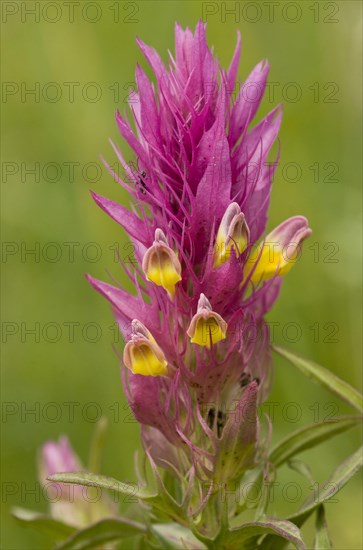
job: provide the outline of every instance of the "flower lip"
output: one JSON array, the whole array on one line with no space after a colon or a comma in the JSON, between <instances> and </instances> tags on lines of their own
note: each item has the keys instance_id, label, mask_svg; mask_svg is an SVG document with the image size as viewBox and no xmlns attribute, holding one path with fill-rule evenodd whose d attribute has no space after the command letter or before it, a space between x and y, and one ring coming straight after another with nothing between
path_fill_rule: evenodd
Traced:
<instances>
[{"instance_id":1,"label":"flower lip","mask_svg":"<svg viewBox=\"0 0 363 550\"><path fill-rule=\"evenodd\" d=\"M169 246L165 235L162 230L158 228L155 232L155 239L153 244L145 253L142 263L142 268L148 280L154 282L156 285L161 286L167 291L170 297L173 297L175 293L175 286L181 279L181 265L177 255Z\"/></svg>"},{"instance_id":2,"label":"flower lip","mask_svg":"<svg viewBox=\"0 0 363 550\"><path fill-rule=\"evenodd\" d=\"M299 257L302 247L303 241L313 233L306 218L302 216L295 216L286 220L273 230L264 240L250 256L246 264L246 271L245 280L249 277L252 282L256 284L276 276L282 276L289 272L292 267Z\"/></svg>"},{"instance_id":3,"label":"flower lip","mask_svg":"<svg viewBox=\"0 0 363 550\"><path fill-rule=\"evenodd\" d=\"M299 242L311 235L312 231L309 226L307 218L299 215L300 216L294 216L289 218L283 222L278 226L266 237L265 241L274 241L279 243L283 247L289 245L292 241Z\"/></svg>"},{"instance_id":4,"label":"flower lip","mask_svg":"<svg viewBox=\"0 0 363 550\"><path fill-rule=\"evenodd\" d=\"M125 366L135 374L140 374L146 376L167 376L168 372L167 361L163 352L152 335L142 323L136 319L131 322L132 330L131 338L127 343L124 349L123 358Z\"/></svg>"},{"instance_id":5,"label":"flower lip","mask_svg":"<svg viewBox=\"0 0 363 550\"><path fill-rule=\"evenodd\" d=\"M131 333L131 340L134 341L138 341L143 338L153 341L151 342L155 342L155 340L151 333L148 330L139 320L135 319L133 319L131 323L132 332Z\"/></svg>"},{"instance_id":6,"label":"flower lip","mask_svg":"<svg viewBox=\"0 0 363 550\"><path fill-rule=\"evenodd\" d=\"M232 246L234 249L237 256L241 255L248 246L250 235L249 229L244 215L241 211L240 207L235 201L228 206L222 219L217 233L214 254L214 268L218 267L227 261L230 257Z\"/></svg>"},{"instance_id":7,"label":"flower lip","mask_svg":"<svg viewBox=\"0 0 363 550\"><path fill-rule=\"evenodd\" d=\"M226 338L226 334L228 325L220 315L212 310L212 307L209 301L204 294L201 294L198 303L198 308L197 312L193 317L188 328L187 333L191 340L191 342L202 346L211 347L212 343L213 345Z\"/></svg>"}]
</instances>

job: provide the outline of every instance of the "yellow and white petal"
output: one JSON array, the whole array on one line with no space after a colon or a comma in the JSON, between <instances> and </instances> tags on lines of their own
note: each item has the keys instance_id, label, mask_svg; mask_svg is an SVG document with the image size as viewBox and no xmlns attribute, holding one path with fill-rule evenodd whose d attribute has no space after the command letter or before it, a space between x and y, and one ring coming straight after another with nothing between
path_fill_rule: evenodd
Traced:
<instances>
[{"instance_id":1,"label":"yellow and white petal","mask_svg":"<svg viewBox=\"0 0 363 550\"><path fill-rule=\"evenodd\" d=\"M147 376L169 376L168 364L163 352L153 336L143 324L137 320L132 320L132 335L130 341L126 344L123 355L123 359L125 366L135 374Z\"/></svg>"},{"instance_id":2,"label":"yellow and white petal","mask_svg":"<svg viewBox=\"0 0 363 550\"><path fill-rule=\"evenodd\" d=\"M203 293L201 295L198 304L198 311L193 317L189 326L187 333L191 340L191 342L201 346L210 347L215 344L226 338L227 328L227 324L219 314L213 311L210 303Z\"/></svg>"},{"instance_id":3,"label":"yellow and white petal","mask_svg":"<svg viewBox=\"0 0 363 550\"><path fill-rule=\"evenodd\" d=\"M222 219L217 233L215 246L214 249L214 268L218 267L227 261L230 257L232 248L234 248L237 256L243 253L247 247L249 242L249 229L246 222L245 217L237 203L231 203L227 209Z\"/></svg>"},{"instance_id":4,"label":"yellow and white petal","mask_svg":"<svg viewBox=\"0 0 363 550\"><path fill-rule=\"evenodd\" d=\"M250 280L255 284L270 279L275 276L282 276L288 273L299 257L301 251L303 240L309 236L312 232L305 217L297 216L287 220L274 229L257 248L251 254L245 266L245 280L251 273Z\"/></svg>"},{"instance_id":5,"label":"yellow and white petal","mask_svg":"<svg viewBox=\"0 0 363 550\"><path fill-rule=\"evenodd\" d=\"M175 252L168 246L166 238L163 232L158 228L155 233L155 240L153 244L146 252L143 259L142 267L147 279L155 284L164 288L172 298L175 293L175 286L181 279L181 265Z\"/></svg>"}]
</instances>

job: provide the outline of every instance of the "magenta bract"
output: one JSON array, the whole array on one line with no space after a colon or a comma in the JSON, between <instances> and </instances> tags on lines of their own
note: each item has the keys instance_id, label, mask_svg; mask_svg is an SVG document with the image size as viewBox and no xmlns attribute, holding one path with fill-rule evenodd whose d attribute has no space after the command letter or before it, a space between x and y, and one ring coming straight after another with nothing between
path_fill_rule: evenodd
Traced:
<instances>
[{"instance_id":1,"label":"magenta bract","mask_svg":"<svg viewBox=\"0 0 363 550\"><path fill-rule=\"evenodd\" d=\"M118 112L115 118L121 135L135 153L134 162L127 164L120 150L113 146L124 173L123 179L110 169L117 181L128 190L133 200L131 210L103 197L93 194L98 205L124 228L134 244L135 258L133 269L120 259L137 290L134 297L120 288L89 278L92 285L111 302L122 333L128 341L131 337L131 323L135 320L145 327L154 340L142 346L127 347L127 369L122 369L126 395L137 419L143 426L144 445L150 456L160 465L165 448L164 466L177 463L181 472L193 467L197 477L217 480L233 479L254 465L259 436L257 406L268 394L271 367L268 328L263 318L278 296L281 281L275 268L262 282L254 283L250 255L265 232L272 180L277 159L268 157L281 125L281 108L277 107L251 129L251 124L264 94L269 67L267 63L259 63L246 80L237 97L233 97L240 54L240 36L229 69L223 70L207 45L205 25L199 22L194 33L175 25L175 58L170 54L169 66L165 67L156 51L138 39L138 44L155 75L156 85L152 84L139 66L136 70L137 92L129 105L133 120L132 124ZM198 313L198 305L202 294L209 308ZM167 376L154 375L163 372L160 357L168 363ZM293 227L303 219L299 217L285 222ZM155 235L162 235L162 241L155 243ZM221 331L214 338L213 330Z\"/></svg>"}]
</instances>

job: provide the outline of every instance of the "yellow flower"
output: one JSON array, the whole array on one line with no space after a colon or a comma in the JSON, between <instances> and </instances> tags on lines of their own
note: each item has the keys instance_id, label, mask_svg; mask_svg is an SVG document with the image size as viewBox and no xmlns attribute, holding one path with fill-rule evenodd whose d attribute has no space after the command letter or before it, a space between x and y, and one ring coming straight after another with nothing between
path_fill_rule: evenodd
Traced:
<instances>
[{"instance_id":1,"label":"yellow flower","mask_svg":"<svg viewBox=\"0 0 363 550\"><path fill-rule=\"evenodd\" d=\"M161 229L157 229L155 233L155 239L153 244L146 252L143 259L142 266L144 272L148 280L153 282L157 285L163 287L168 293L170 297L173 297L175 293L175 286L181 279L181 265L175 252L169 247L165 236Z\"/></svg>"},{"instance_id":2,"label":"yellow flower","mask_svg":"<svg viewBox=\"0 0 363 550\"><path fill-rule=\"evenodd\" d=\"M132 320L132 333L131 340L126 345L124 351L123 358L125 366L135 374L147 376L168 376L168 371L167 362L163 352L156 342L154 338L144 325L137 320Z\"/></svg>"},{"instance_id":3,"label":"yellow flower","mask_svg":"<svg viewBox=\"0 0 363 550\"><path fill-rule=\"evenodd\" d=\"M238 204L234 202L227 209L221 221L217 234L214 252L214 268L218 267L227 261L230 257L232 246L235 250L237 258L247 247L249 240L249 229L246 222L244 214L242 213Z\"/></svg>"},{"instance_id":4,"label":"yellow flower","mask_svg":"<svg viewBox=\"0 0 363 550\"><path fill-rule=\"evenodd\" d=\"M288 273L297 260L300 254L303 240L309 236L312 232L308 225L307 219L302 216L295 216L285 221L272 231L250 256L245 266L245 279L250 276L250 280L255 284L270 279L275 276L282 276Z\"/></svg>"},{"instance_id":5,"label":"yellow flower","mask_svg":"<svg viewBox=\"0 0 363 550\"><path fill-rule=\"evenodd\" d=\"M226 338L227 324L220 315L213 311L210 303L203 293L202 295L201 293L198 304L198 311L193 317L187 332L191 339L191 342L203 346L209 347Z\"/></svg>"}]
</instances>

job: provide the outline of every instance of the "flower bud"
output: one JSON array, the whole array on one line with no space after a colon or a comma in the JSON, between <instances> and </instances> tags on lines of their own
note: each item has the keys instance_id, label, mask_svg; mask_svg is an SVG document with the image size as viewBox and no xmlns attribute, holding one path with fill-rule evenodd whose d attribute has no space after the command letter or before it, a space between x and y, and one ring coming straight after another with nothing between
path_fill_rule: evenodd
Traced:
<instances>
[{"instance_id":1,"label":"flower bud","mask_svg":"<svg viewBox=\"0 0 363 550\"><path fill-rule=\"evenodd\" d=\"M210 303L204 294L201 293L198 304L198 310L192 319L189 327L187 333L191 339L191 342L199 345L209 347L226 338L227 324L220 315L213 311Z\"/></svg>"},{"instance_id":2,"label":"flower bud","mask_svg":"<svg viewBox=\"0 0 363 550\"><path fill-rule=\"evenodd\" d=\"M160 228L155 230L155 239L153 244L145 253L142 264L142 268L148 280L154 282L156 285L161 286L167 291L170 297L173 297L175 293L175 284L181 280L181 265L176 254L168 245L165 235Z\"/></svg>"},{"instance_id":3,"label":"flower bud","mask_svg":"<svg viewBox=\"0 0 363 550\"><path fill-rule=\"evenodd\" d=\"M167 362L163 352L156 342L154 338L142 323L137 320L132 320L132 334L131 339L126 345L124 351L123 358L125 366L135 374L147 376L168 376Z\"/></svg>"},{"instance_id":4,"label":"flower bud","mask_svg":"<svg viewBox=\"0 0 363 550\"><path fill-rule=\"evenodd\" d=\"M91 499L90 492L86 498L83 487L78 485L72 486L72 489L66 484L47 481L47 477L56 473L75 472L84 470L82 464L72 448L67 437L61 436L58 442L54 441L48 441L43 445L40 456L39 467L39 478L41 483L45 485L45 490L48 491L51 484L53 498L51 499L50 508L51 517L78 528L82 528L94 522L107 517L112 517L116 515L117 511L115 506L106 494L103 494L98 498Z\"/></svg>"},{"instance_id":5,"label":"flower bud","mask_svg":"<svg viewBox=\"0 0 363 550\"><path fill-rule=\"evenodd\" d=\"M45 483L47 477L58 472L74 472L82 470L82 466L78 457L74 452L69 442L67 437L60 437L59 442L52 441L48 441L42 446L40 465L40 479Z\"/></svg>"},{"instance_id":6,"label":"flower bud","mask_svg":"<svg viewBox=\"0 0 363 550\"><path fill-rule=\"evenodd\" d=\"M272 231L259 246L252 256L247 260L245 278L254 269L251 277L251 281L256 284L262 281L267 280L275 276L281 276L286 274L292 267L298 258L301 250L303 240L309 236L312 232L308 225L308 221L303 216L295 216L285 221Z\"/></svg>"},{"instance_id":7,"label":"flower bud","mask_svg":"<svg viewBox=\"0 0 363 550\"><path fill-rule=\"evenodd\" d=\"M249 229L246 222L244 214L242 213L238 204L234 202L229 205L221 221L217 234L214 252L214 268L218 267L227 261L230 256L232 246L235 250L237 258L247 247L249 240Z\"/></svg>"}]
</instances>

